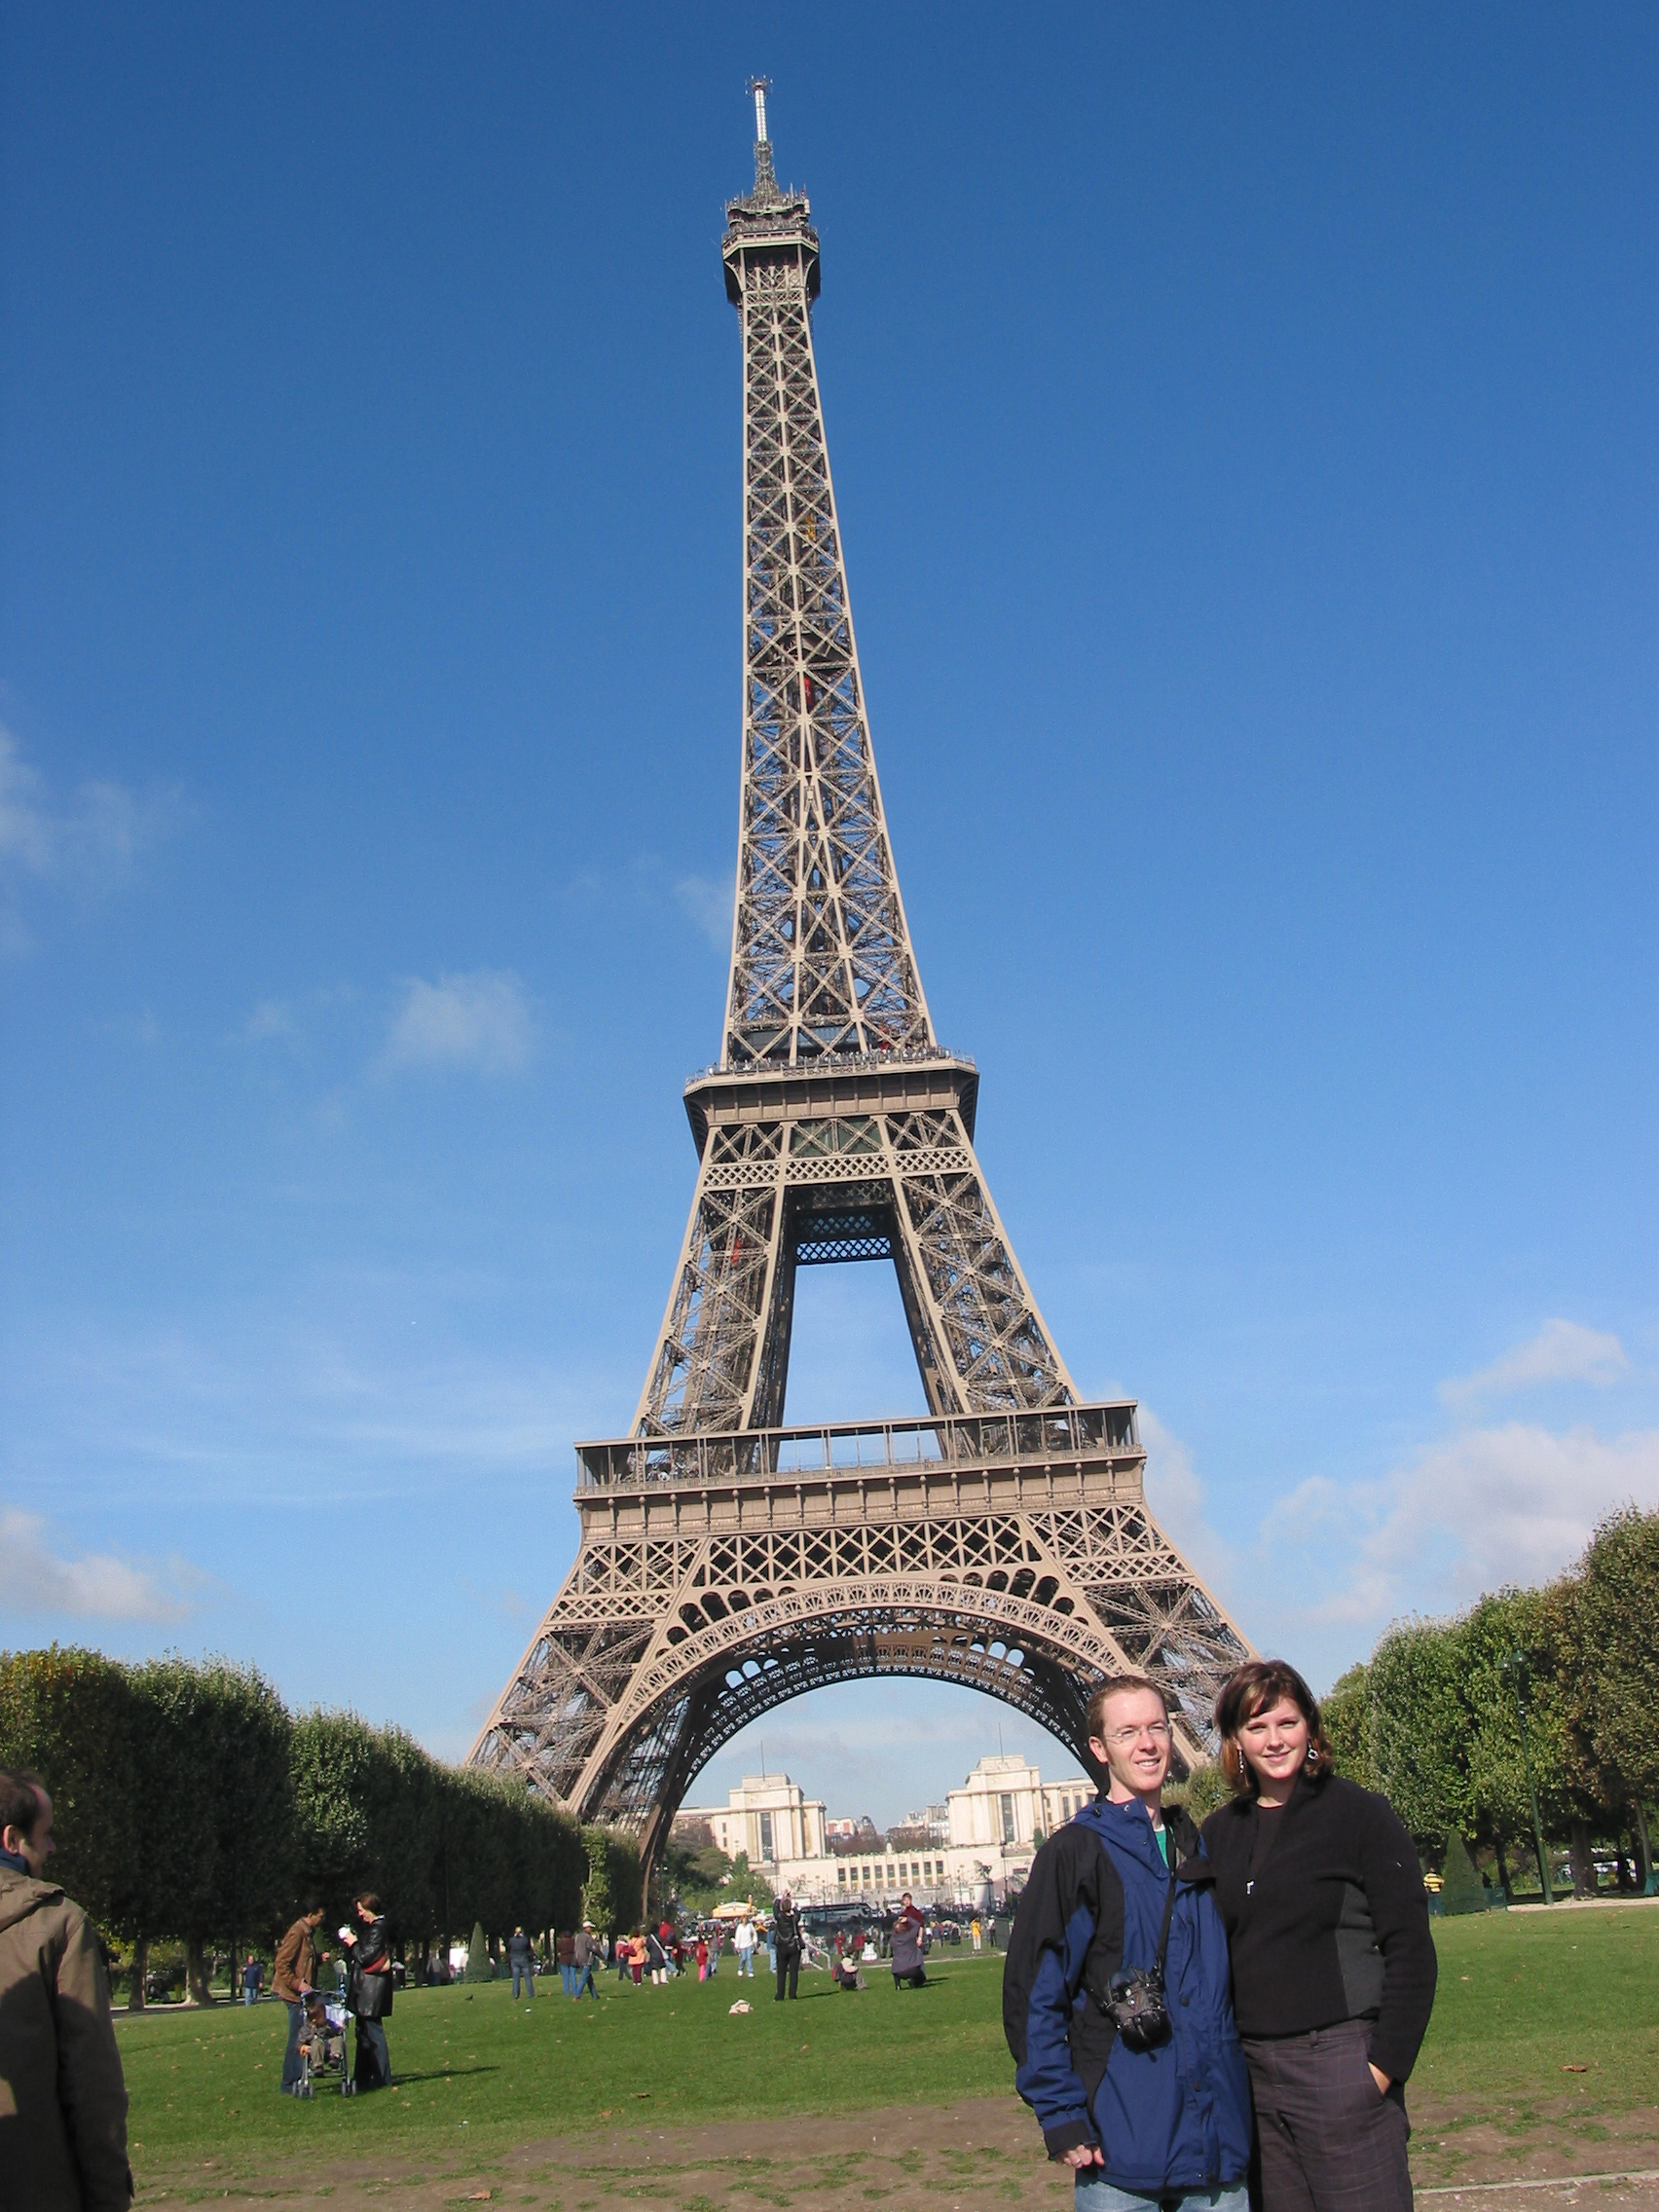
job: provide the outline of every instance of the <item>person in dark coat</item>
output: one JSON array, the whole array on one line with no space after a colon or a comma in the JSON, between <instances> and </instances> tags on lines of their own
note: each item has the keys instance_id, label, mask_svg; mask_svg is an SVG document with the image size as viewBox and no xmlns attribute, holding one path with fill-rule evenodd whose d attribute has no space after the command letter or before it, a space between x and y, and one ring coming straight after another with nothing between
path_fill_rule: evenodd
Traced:
<instances>
[{"instance_id":1,"label":"person in dark coat","mask_svg":"<svg viewBox=\"0 0 1659 2212\"><path fill-rule=\"evenodd\" d=\"M786 1993L791 2000L796 1999L800 1962L804 1945L802 1926L789 1894L786 1890L777 1899L772 1924L776 1962L776 2001L783 2001Z\"/></svg>"},{"instance_id":2,"label":"person in dark coat","mask_svg":"<svg viewBox=\"0 0 1659 2212\"><path fill-rule=\"evenodd\" d=\"M1121 1677L1100 1685L1089 1705L1090 1752L1109 1777L1109 1789L1041 1846L1014 1914L1003 1983L1005 2032L1016 2064L1016 2088L1038 2117L1051 2158L1074 2168L1077 2212L1170 2211L1247 2212L1251 2129L1248 2079L1233 2015L1226 1941L1198 1834L1186 1815L1161 1805L1171 1749L1163 1692L1144 1677ZM1146 2039L1113 2015L1114 1977L1135 1971L1151 1981L1161 1971L1163 2019Z\"/></svg>"},{"instance_id":3,"label":"person in dark coat","mask_svg":"<svg viewBox=\"0 0 1659 2212\"><path fill-rule=\"evenodd\" d=\"M357 2022L353 2083L357 2090L390 2086L391 2077L387 2040L384 2023L392 2010L392 1974L387 1922L379 1896L367 1892L354 1900L353 1915L357 1927L342 1927L339 1936L349 1954L348 2004Z\"/></svg>"},{"instance_id":4,"label":"person in dark coat","mask_svg":"<svg viewBox=\"0 0 1659 2212\"><path fill-rule=\"evenodd\" d=\"M896 1990L907 1983L913 1987L923 1986L926 1981L923 1960L924 1919L914 1907L910 1892L904 1892L902 1898L902 1908L892 1931L890 1962Z\"/></svg>"},{"instance_id":5,"label":"person in dark coat","mask_svg":"<svg viewBox=\"0 0 1659 2212\"><path fill-rule=\"evenodd\" d=\"M515 1926L506 1945L511 1984L511 1997L514 2002L518 2001L522 1989L526 1999L534 1999L534 1945L522 1926ZM565 1984L568 1992L571 1986L570 1975L565 1973ZM561 1953L561 1970L565 1970L565 1958ZM561 1943L569 1939L561 1937Z\"/></svg>"},{"instance_id":6,"label":"person in dark coat","mask_svg":"<svg viewBox=\"0 0 1659 2212\"><path fill-rule=\"evenodd\" d=\"M1215 1899L1230 1938L1235 2005L1255 2097L1264 2212L1314 2212L1328 2204L1363 2204L1369 2212L1411 2212L1404 2091L1431 2014L1438 1967L1417 1849L1386 1799L1334 1774L1317 1704L1300 1675L1282 1661L1256 1660L1239 1667L1221 1691L1215 1714L1234 1797L1205 1820L1202 1839L1216 1877Z\"/></svg>"}]
</instances>

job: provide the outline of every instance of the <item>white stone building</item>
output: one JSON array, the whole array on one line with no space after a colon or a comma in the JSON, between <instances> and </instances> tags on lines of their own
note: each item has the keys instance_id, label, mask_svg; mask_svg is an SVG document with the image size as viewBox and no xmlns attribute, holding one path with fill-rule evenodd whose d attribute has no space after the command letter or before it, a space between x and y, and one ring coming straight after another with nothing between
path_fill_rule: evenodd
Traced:
<instances>
[{"instance_id":1,"label":"white stone building","mask_svg":"<svg viewBox=\"0 0 1659 2212\"><path fill-rule=\"evenodd\" d=\"M1000 1907L1022 1884L1040 1841L1093 1798L1095 1787L1081 1775L1045 1786L1039 1771L1019 1755L994 1755L981 1759L960 1788L948 1792L945 1808L929 1808L928 1828L940 1841L905 1850L830 1850L823 1802L808 1799L787 1776L748 1778L730 1793L727 1808L682 1808L676 1824L707 1823L719 1847L733 1859L741 1850L774 1887L805 1904L863 1902L874 1910L896 1903L905 1889L921 1903L970 1908L982 1902L987 1885Z\"/></svg>"}]
</instances>

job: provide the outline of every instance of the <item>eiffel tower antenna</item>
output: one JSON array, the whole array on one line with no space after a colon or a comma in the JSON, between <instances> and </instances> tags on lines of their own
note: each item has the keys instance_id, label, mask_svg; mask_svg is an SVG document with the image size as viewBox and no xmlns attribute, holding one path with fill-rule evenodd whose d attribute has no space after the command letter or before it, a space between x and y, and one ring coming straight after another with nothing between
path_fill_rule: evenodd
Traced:
<instances>
[{"instance_id":1,"label":"eiffel tower antenna","mask_svg":"<svg viewBox=\"0 0 1659 2212\"><path fill-rule=\"evenodd\" d=\"M1120 1672L1149 1673L1170 1697L1176 1755L1188 1769L1209 1756L1211 1701L1249 1643L1148 1515L1134 1404L1083 1402L1018 1264L974 1150L978 1071L935 1037L904 913L872 750L811 338L821 258L806 196L777 187L762 79L755 79L755 191L728 203L721 259L743 349L744 650L738 863L731 962L720 1053L683 1091L699 1167L686 1232L629 1437L578 1446L578 1557L469 1754L575 1809L638 1832L646 1881L689 1783L725 1741L786 1700L838 1680L913 1675L982 1689L1049 1729L1092 1772L1085 1712L1094 1685ZM884 1260L895 1267L929 1415L801 1428L784 1425L793 1297L800 1266Z\"/></svg>"}]
</instances>

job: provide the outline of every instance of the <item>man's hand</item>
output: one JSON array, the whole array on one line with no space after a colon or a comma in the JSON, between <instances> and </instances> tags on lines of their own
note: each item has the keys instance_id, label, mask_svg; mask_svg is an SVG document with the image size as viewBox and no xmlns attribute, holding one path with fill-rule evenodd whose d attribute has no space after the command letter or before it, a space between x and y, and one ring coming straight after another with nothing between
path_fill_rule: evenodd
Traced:
<instances>
[{"instance_id":1,"label":"man's hand","mask_svg":"<svg viewBox=\"0 0 1659 2212\"><path fill-rule=\"evenodd\" d=\"M1370 2064L1369 2069L1380 2094L1385 2096L1391 2084L1391 2078L1374 2064Z\"/></svg>"},{"instance_id":2,"label":"man's hand","mask_svg":"<svg viewBox=\"0 0 1659 2212\"><path fill-rule=\"evenodd\" d=\"M1098 2145L1077 2145L1061 2153L1056 2161L1079 2171L1093 2165L1105 2163L1103 2151Z\"/></svg>"}]
</instances>

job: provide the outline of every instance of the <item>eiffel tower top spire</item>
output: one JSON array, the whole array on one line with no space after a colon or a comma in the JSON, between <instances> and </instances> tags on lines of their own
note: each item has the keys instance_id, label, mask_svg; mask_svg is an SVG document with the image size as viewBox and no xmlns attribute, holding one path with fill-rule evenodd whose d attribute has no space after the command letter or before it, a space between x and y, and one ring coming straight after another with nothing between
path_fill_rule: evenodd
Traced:
<instances>
[{"instance_id":1,"label":"eiffel tower top spire","mask_svg":"<svg viewBox=\"0 0 1659 2212\"><path fill-rule=\"evenodd\" d=\"M806 196L777 187L766 125L764 80L756 79L756 190L728 203L722 253L728 294L742 316L744 348L744 704L739 862L722 1068L798 1066L821 1059L937 1050L905 920L870 742L824 426L809 312L819 290L819 245Z\"/></svg>"}]
</instances>

